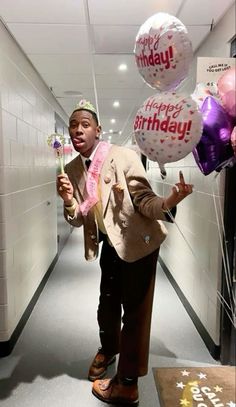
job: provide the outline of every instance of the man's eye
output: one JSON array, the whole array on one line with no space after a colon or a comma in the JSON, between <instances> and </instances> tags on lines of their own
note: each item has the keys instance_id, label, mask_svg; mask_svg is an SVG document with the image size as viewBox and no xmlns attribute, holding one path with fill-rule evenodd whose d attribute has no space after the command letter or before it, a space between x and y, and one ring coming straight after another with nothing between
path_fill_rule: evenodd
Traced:
<instances>
[{"instance_id":1,"label":"man's eye","mask_svg":"<svg viewBox=\"0 0 236 407\"><path fill-rule=\"evenodd\" d=\"M83 127L85 127L85 128L89 127L89 123L85 122L86 123L82 123Z\"/></svg>"}]
</instances>

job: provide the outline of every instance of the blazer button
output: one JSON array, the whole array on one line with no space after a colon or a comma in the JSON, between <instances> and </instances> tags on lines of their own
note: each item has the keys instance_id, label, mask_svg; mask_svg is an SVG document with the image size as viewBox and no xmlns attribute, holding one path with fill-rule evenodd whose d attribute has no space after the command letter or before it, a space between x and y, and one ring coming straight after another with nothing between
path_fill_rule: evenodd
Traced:
<instances>
[{"instance_id":1,"label":"blazer button","mask_svg":"<svg viewBox=\"0 0 236 407\"><path fill-rule=\"evenodd\" d=\"M151 236L148 235L144 236L144 240L146 244L149 244L150 242L150 237Z\"/></svg>"},{"instance_id":2,"label":"blazer button","mask_svg":"<svg viewBox=\"0 0 236 407\"><path fill-rule=\"evenodd\" d=\"M92 240L95 240L96 239L96 235L92 234L91 237Z\"/></svg>"},{"instance_id":3,"label":"blazer button","mask_svg":"<svg viewBox=\"0 0 236 407\"><path fill-rule=\"evenodd\" d=\"M104 177L104 181L106 184L110 183L111 179L110 177L106 176Z\"/></svg>"}]
</instances>

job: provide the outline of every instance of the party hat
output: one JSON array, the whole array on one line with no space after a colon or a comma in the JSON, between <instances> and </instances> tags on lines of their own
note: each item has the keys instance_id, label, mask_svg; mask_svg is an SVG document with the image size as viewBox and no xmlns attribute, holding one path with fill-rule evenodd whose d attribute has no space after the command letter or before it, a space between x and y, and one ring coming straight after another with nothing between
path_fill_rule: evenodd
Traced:
<instances>
[{"instance_id":1,"label":"party hat","mask_svg":"<svg viewBox=\"0 0 236 407\"><path fill-rule=\"evenodd\" d=\"M77 105L76 103L75 110L87 110L96 114L97 115L96 109L95 108L92 104L92 103L84 99L82 99Z\"/></svg>"}]
</instances>

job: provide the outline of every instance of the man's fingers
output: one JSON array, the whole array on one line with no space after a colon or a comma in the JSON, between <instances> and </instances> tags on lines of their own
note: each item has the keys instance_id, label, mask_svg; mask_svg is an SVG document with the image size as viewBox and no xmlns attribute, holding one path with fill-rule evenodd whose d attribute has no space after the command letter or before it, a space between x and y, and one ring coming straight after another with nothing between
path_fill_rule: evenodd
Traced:
<instances>
[{"instance_id":1,"label":"man's fingers","mask_svg":"<svg viewBox=\"0 0 236 407\"><path fill-rule=\"evenodd\" d=\"M64 183L60 185L59 188L60 191L64 190L65 191L70 192L71 190L71 185L69 184Z\"/></svg>"},{"instance_id":2,"label":"man's fingers","mask_svg":"<svg viewBox=\"0 0 236 407\"><path fill-rule=\"evenodd\" d=\"M179 177L180 183L184 185L185 183L185 181L182 171L179 171Z\"/></svg>"},{"instance_id":3,"label":"man's fingers","mask_svg":"<svg viewBox=\"0 0 236 407\"><path fill-rule=\"evenodd\" d=\"M60 183L70 183L69 179L63 176L60 177L59 176L57 181Z\"/></svg>"},{"instance_id":4,"label":"man's fingers","mask_svg":"<svg viewBox=\"0 0 236 407\"><path fill-rule=\"evenodd\" d=\"M183 194L187 194L192 193L193 189L193 185L192 184L188 184L176 183L174 189L175 187L175 191L173 190L175 193Z\"/></svg>"},{"instance_id":5,"label":"man's fingers","mask_svg":"<svg viewBox=\"0 0 236 407\"><path fill-rule=\"evenodd\" d=\"M63 179L69 179L67 174L65 173L64 174L60 174L56 177L60 180Z\"/></svg>"},{"instance_id":6,"label":"man's fingers","mask_svg":"<svg viewBox=\"0 0 236 407\"><path fill-rule=\"evenodd\" d=\"M59 188L63 187L63 189L67 189L71 188L71 183L69 179L68 178L61 175L62 176L58 176L57 181L57 185L59 190L62 190Z\"/></svg>"},{"instance_id":7,"label":"man's fingers","mask_svg":"<svg viewBox=\"0 0 236 407\"><path fill-rule=\"evenodd\" d=\"M178 195L179 192L179 188L177 184L174 184L176 185L172 187L172 192L176 195Z\"/></svg>"},{"instance_id":8,"label":"man's fingers","mask_svg":"<svg viewBox=\"0 0 236 407\"><path fill-rule=\"evenodd\" d=\"M193 192L193 185L192 184L188 184L188 192L189 194Z\"/></svg>"}]
</instances>

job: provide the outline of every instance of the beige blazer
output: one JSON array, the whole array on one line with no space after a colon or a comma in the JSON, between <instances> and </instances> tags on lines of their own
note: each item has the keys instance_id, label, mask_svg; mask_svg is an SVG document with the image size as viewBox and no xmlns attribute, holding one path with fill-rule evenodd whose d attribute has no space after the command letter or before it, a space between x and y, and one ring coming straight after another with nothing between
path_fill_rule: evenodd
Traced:
<instances>
[{"instance_id":1,"label":"beige blazer","mask_svg":"<svg viewBox=\"0 0 236 407\"><path fill-rule=\"evenodd\" d=\"M161 220L166 220L165 214L162 210L163 198L159 197L153 192L148 180L142 163L136 152L124 147L113 145L110 150L104 162L102 167L99 181L101 194L103 213L103 220L109 238L116 251L120 258L128 262L133 262L149 254L159 247L167 235L167 231ZM64 214L67 221L72 225L78 227L83 225L84 229L84 236L85 258L88 260L94 260L98 254L98 230L94 214L92 208L89 212L87 216L82 216L78 205L73 218L65 210ZM86 198L86 174L79 154L76 158L66 165L65 170L74 188L74 196L79 205Z\"/></svg>"}]
</instances>

